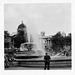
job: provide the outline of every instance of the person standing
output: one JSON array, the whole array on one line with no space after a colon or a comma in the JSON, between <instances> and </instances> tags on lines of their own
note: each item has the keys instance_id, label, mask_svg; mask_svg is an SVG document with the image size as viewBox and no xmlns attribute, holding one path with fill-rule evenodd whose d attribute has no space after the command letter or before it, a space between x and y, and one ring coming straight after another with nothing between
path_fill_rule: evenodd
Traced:
<instances>
[{"instance_id":1,"label":"person standing","mask_svg":"<svg viewBox=\"0 0 75 75\"><path fill-rule=\"evenodd\" d=\"M48 69L47 70L51 69L49 68L50 62L51 57L46 53L44 57L45 64L44 69L44 70Z\"/></svg>"}]
</instances>

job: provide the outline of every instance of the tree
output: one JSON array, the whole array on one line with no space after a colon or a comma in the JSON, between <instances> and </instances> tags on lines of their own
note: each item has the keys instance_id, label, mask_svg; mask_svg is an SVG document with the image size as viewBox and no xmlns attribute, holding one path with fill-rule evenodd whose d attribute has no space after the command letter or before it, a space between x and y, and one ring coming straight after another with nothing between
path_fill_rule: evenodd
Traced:
<instances>
[{"instance_id":1,"label":"tree","mask_svg":"<svg viewBox=\"0 0 75 75\"><path fill-rule=\"evenodd\" d=\"M4 31L4 38L9 37L9 35L10 35L8 31Z\"/></svg>"},{"instance_id":2,"label":"tree","mask_svg":"<svg viewBox=\"0 0 75 75\"><path fill-rule=\"evenodd\" d=\"M65 44L66 46L70 46L71 44L71 33L69 33L68 36L65 37Z\"/></svg>"},{"instance_id":3,"label":"tree","mask_svg":"<svg viewBox=\"0 0 75 75\"><path fill-rule=\"evenodd\" d=\"M8 31L4 31L4 48L9 48L11 39L10 35Z\"/></svg>"},{"instance_id":4,"label":"tree","mask_svg":"<svg viewBox=\"0 0 75 75\"><path fill-rule=\"evenodd\" d=\"M53 36L52 37L52 49L56 52L60 52L61 50L62 48L63 50L64 44L64 38L60 31Z\"/></svg>"},{"instance_id":5,"label":"tree","mask_svg":"<svg viewBox=\"0 0 75 75\"><path fill-rule=\"evenodd\" d=\"M20 45L23 43L28 42L27 34L25 35L24 36L24 31L20 31L14 38L14 46L18 48L20 48Z\"/></svg>"}]
</instances>

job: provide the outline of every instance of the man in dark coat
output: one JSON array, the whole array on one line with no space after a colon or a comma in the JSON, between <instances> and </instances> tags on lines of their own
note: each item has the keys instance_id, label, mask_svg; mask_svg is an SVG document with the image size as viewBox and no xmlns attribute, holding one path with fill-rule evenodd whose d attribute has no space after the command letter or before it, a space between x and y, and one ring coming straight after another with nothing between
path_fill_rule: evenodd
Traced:
<instances>
[{"instance_id":1,"label":"man in dark coat","mask_svg":"<svg viewBox=\"0 0 75 75\"><path fill-rule=\"evenodd\" d=\"M51 57L46 53L44 57L45 63L44 69L45 71L47 67L47 70L49 70L49 66Z\"/></svg>"}]
</instances>

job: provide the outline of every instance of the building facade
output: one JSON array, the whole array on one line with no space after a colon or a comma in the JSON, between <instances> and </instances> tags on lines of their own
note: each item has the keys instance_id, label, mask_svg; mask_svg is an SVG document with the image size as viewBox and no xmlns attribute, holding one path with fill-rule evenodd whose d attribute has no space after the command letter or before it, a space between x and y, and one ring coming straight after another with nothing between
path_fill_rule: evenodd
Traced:
<instances>
[{"instance_id":1,"label":"building facade","mask_svg":"<svg viewBox=\"0 0 75 75\"><path fill-rule=\"evenodd\" d=\"M26 26L23 22L22 20L22 23L18 26L17 30L17 34L20 34L20 37L22 34L23 38L24 36L27 41L28 41L27 31L27 27Z\"/></svg>"},{"instance_id":2,"label":"building facade","mask_svg":"<svg viewBox=\"0 0 75 75\"><path fill-rule=\"evenodd\" d=\"M52 43L51 40L51 36L45 36L45 32L41 32L41 38L40 38L43 46L42 47L46 50L48 51L51 50Z\"/></svg>"}]
</instances>

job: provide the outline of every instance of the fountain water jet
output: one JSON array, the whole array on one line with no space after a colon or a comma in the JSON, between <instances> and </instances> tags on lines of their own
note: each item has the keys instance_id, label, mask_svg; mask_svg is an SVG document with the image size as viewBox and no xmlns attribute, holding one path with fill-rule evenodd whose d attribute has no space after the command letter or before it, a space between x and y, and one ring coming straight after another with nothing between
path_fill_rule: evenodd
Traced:
<instances>
[{"instance_id":1,"label":"fountain water jet","mask_svg":"<svg viewBox=\"0 0 75 75\"><path fill-rule=\"evenodd\" d=\"M43 45L41 41L41 37L37 34L32 34L31 36L33 37L29 37L29 38L28 42L24 43L22 43L20 48L22 52L23 51L26 50L26 46L29 45L33 44L32 45L34 46L30 49L33 50L35 53L31 55L35 55L34 54L38 56L43 56L45 53L45 49L44 51Z\"/></svg>"},{"instance_id":2,"label":"fountain water jet","mask_svg":"<svg viewBox=\"0 0 75 75\"><path fill-rule=\"evenodd\" d=\"M34 54L39 56L42 55L46 54L45 53L45 49L44 51L43 46L41 39L41 35L40 37L37 33L36 35L37 31L36 32L35 27L28 27L28 30L27 28L24 24L23 21L21 25L20 23L19 29L24 31L24 36L28 35L27 36L27 38L28 42L22 43L20 47L21 52L22 51L26 50L26 46L25 48L24 45L29 45L33 44L33 49L30 50L32 50L36 53ZM24 28L23 29L23 27L24 27ZM33 29L32 30L32 28L33 28ZM32 34L32 37L31 36ZM25 39L26 39L26 38L25 37ZM32 42L31 40L32 39Z\"/></svg>"},{"instance_id":3,"label":"fountain water jet","mask_svg":"<svg viewBox=\"0 0 75 75\"><path fill-rule=\"evenodd\" d=\"M45 53L45 49L44 51L43 44L41 38L42 37L37 34L32 34L32 39L34 44L35 44L33 49L37 55L44 55Z\"/></svg>"}]
</instances>

